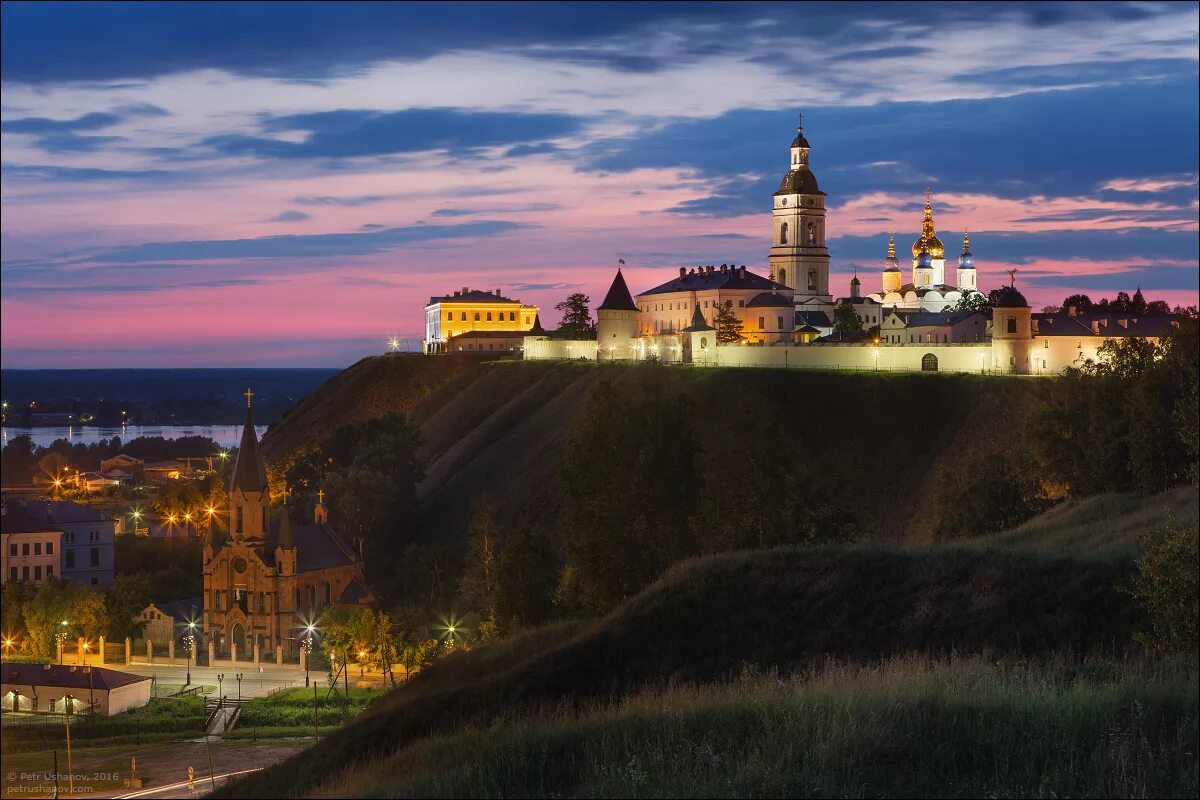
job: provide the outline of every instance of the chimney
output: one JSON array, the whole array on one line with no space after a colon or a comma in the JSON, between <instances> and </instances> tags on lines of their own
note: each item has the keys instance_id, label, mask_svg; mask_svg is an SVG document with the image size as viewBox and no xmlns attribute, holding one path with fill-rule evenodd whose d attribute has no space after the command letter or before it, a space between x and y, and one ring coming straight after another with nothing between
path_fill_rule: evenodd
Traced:
<instances>
[{"instance_id":1,"label":"chimney","mask_svg":"<svg viewBox=\"0 0 1200 800\"><path fill-rule=\"evenodd\" d=\"M469 287L464 286L461 291L463 295L467 294L469 291Z\"/></svg>"},{"instance_id":2,"label":"chimney","mask_svg":"<svg viewBox=\"0 0 1200 800\"><path fill-rule=\"evenodd\" d=\"M496 290L495 288L495 295L499 297L500 295L501 297L501 291L498 287Z\"/></svg>"},{"instance_id":3,"label":"chimney","mask_svg":"<svg viewBox=\"0 0 1200 800\"><path fill-rule=\"evenodd\" d=\"M1068 316L1073 317L1077 315L1077 306L1068 306L1066 309Z\"/></svg>"},{"instance_id":4,"label":"chimney","mask_svg":"<svg viewBox=\"0 0 1200 800\"><path fill-rule=\"evenodd\" d=\"M456 290L453 292L453 296L457 297L460 296L460 291L458 290Z\"/></svg>"},{"instance_id":5,"label":"chimney","mask_svg":"<svg viewBox=\"0 0 1200 800\"><path fill-rule=\"evenodd\" d=\"M746 269L745 265L742 265L739 270L741 278L745 278L746 274Z\"/></svg>"},{"instance_id":6,"label":"chimney","mask_svg":"<svg viewBox=\"0 0 1200 800\"><path fill-rule=\"evenodd\" d=\"M686 275L686 268L680 266L679 271L679 277L683 279Z\"/></svg>"},{"instance_id":7,"label":"chimney","mask_svg":"<svg viewBox=\"0 0 1200 800\"><path fill-rule=\"evenodd\" d=\"M1093 332L1098 334L1100 331L1100 320L1094 320L1092 324L1092 328Z\"/></svg>"}]
</instances>

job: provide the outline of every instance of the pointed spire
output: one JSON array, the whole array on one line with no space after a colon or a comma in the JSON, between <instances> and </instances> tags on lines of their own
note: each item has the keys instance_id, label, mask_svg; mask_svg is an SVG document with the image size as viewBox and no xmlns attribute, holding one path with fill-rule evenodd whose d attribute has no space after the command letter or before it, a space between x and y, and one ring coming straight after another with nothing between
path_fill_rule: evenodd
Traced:
<instances>
[{"instance_id":1,"label":"pointed spire","mask_svg":"<svg viewBox=\"0 0 1200 800\"><path fill-rule=\"evenodd\" d=\"M968 231L964 226L963 241L963 249L962 251L963 255L970 255L970 245Z\"/></svg>"},{"instance_id":2,"label":"pointed spire","mask_svg":"<svg viewBox=\"0 0 1200 800\"><path fill-rule=\"evenodd\" d=\"M890 259L895 259L896 257L894 236L894 232L889 232L887 258Z\"/></svg>"},{"instance_id":3,"label":"pointed spire","mask_svg":"<svg viewBox=\"0 0 1200 800\"><path fill-rule=\"evenodd\" d=\"M712 326L709 325L701 311L699 303L693 303L693 313L691 323L684 331L687 332L714 330Z\"/></svg>"},{"instance_id":4,"label":"pointed spire","mask_svg":"<svg viewBox=\"0 0 1200 800\"><path fill-rule=\"evenodd\" d=\"M605 310L626 311L639 311L633 299L625 281L619 266L617 273L601 305L597 307L597 311Z\"/></svg>"},{"instance_id":5,"label":"pointed spire","mask_svg":"<svg viewBox=\"0 0 1200 800\"><path fill-rule=\"evenodd\" d=\"M545 331L540 322L540 315L535 312L535 318L532 327L529 332L536 335L544 334Z\"/></svg>"},{"instance_id":6,"label":"pointed spire","mask_svg":"<svg viewBox=\"0 0 1200 800\"><path fill-rule=\"evenodd\" d=\"M267 481L265 469L259 452L257 437L254 427L250 402L253 393L248 389L246 393L247 399L247 412L236 462L230 488L245 493L267 493Z\"/></svg>"}]
</instances>

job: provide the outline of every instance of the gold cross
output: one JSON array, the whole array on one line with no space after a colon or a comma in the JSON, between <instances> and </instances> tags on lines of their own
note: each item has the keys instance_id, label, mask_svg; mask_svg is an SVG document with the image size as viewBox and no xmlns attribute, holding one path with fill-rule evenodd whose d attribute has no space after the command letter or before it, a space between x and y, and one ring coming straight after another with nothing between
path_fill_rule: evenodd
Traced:
<instances>
[{"instance_id":1,"label":"gold cross","mask_svg":"<svg viewBox=\"0 0 1200 800\"><path fill-rule=\"evenodd\" d=\"M928 202L931 202L931 198L933 191L931 187L927 187L924 193Z\"/></svg>"},{"instance_id":2,"label":"gold cross","mask_svg":"<svg viewBox=\"0 0 1200 800\"><path fill-rule=\"evenodd\" d=\"M282 489L280 493L282 501L286 506L288 496L290 494L286 485Z\"/></svg>"},{"instance_id":3,"label":"gold cross","mask_svg":"<svg viewBox=\"0 0 1200 800\"><path fill-rule=\"evenodd\" d=\"M322 488L318 493L318 500L320 504L323 504L323 499L324 493Z\"/></svg>"},{"instance_id":4,"label":"gold cross","mask_svg":"<svg viewBox=\"0 0 1200 800\"><path fill-rule=\"evenodd\" d=\"M1012 268L1007 271L1010 276L1010 287L1015 287L1015 276L1020 270L1016 268Z\"/></svg>"},{"instance_id":5,"label":"gold cross","mask_svg":"<svg viewBox=\"0 0 1200 800\"><path fill-rule=\"evenodd\" d=\"M247 399L247 407L250 408L251 406L251 399L254 394L249 387L244 394Z\"/></svg>"},{"instance_id":6,"label":"gold cross","mask_svg":"<svg viewBox=\"0 0 1200 800\"><path fill-rule=\"evenodd\" d=\"M802 130L802 113L800 113L796 116L798 116L798 130Z\"/></svg>"}]
</instances>

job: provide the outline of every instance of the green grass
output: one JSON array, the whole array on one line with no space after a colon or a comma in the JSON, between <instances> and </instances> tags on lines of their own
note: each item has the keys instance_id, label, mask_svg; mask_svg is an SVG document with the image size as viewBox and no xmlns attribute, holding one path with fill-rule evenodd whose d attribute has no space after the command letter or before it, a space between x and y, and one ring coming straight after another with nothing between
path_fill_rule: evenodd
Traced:
<instances>
[{"instance_id":1,"label":"green grass","mask_svg":"<svg viewBox=\"0 0 1200 800\"><path fill-rule=\"evenodd\" d=\"M578 708L670 682L718 683L738 674L747 663L788 672L805 670L832 657L855 663L873 663L899 654L922 653L935 658L956 653L1028 658L1065 650L1079 655L1124 652L1144 617L1116 587L1129 577L1129 561L1070 558L1017 549L833 547L738 553L686 562L601 620L555 626L490 647L452 655L414 677L409 684L379 699L358 719L308 752L229 788L229 796L276 796L277 792L300 794L325 781L333 770L386 757L427 737L449 734L465 726L483 726L545 706L569 705Z\"/></svg>"},{"instance_id":2,"label":"green grass","mask_svg":"<svg viewBox=\"0 0 1200 800\"><path fill-rule=\"evenodd\" d=\"M636 693L612 704L582 709L544 707L535 713L416 742L389 756L354 767L306 794L318 797L849 797L1069 797L1074 796L1195 797L1197 792L1197 671L1195 661L1158 663L1097 660L1024 663L968 658L933 662L907 656L869 667L834 664L789 677L750 671L717 687L688 685Z\"/></svg>"},{"instance_id":3,"label":"green grass","mask_svg":"<svg viewBox=\"0 0 1200 800\"><path fill-rule=\"evenodd\" d=\"M312 689L300 688L290 688L265 698L256 698L245 703L238 721L239 736L251 735L250 727L277 728L310 733L312 729L314 700ZM340 725L357 716L376 698L384 692L380 689L351 687L348 697L339 686L337 693L331 693L325 688L318 688L316 698L318 723L322 727L332 727Z\"/></svg>"},{"instance_id":4,"label":"green grass","mask_svg":"<svg viewBox=\"0 0 1200 800\"><path fill-rule=\"evenodd\" d=\"M72 744L78 743L82 746L90 742L107 743L147 741L199 736L203 734L207 717L202 698L188 697L184 698L157 699L145 706L113 716L77 716L72 719L71 730ZM23 724L7 724L2 728L2 748L4 752L44 749L65 744L65 726L60 715L56 717L39 717L36 721Z\"/></svg>"}]
</instances>

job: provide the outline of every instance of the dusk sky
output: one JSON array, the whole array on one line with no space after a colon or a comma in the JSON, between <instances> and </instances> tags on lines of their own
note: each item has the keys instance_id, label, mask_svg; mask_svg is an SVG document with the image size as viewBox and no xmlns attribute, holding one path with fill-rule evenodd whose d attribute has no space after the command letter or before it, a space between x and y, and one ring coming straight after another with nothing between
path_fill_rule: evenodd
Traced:
<instances>
[{"instance_id":1,"label":"dusk sky","mask_svg":"<svg viewBox=\"0 0 1200 800\"><path fill-rule=\"evenodd\" d=\"M1140 285L1148 298L1193 305L1198 296L1198 58L1200 15L1197 4L647 4L509 5L8 3L2 5L2 343L4 367L341 366L382 351L391 334L419 339L428 298L470 285L541 305L544 324L557 323L553 304L578 286L599 303L621 257L634 293L666 280L677 267L736 262L765 273L771 230L771 196L786 170L798 112L802 112L814 171L827 195L833 292L843 295L855 264L868 292L877 291L889 229L903 255L919 232L924 188L932 186L938 231L953 258L968 227L983 291L999 285L1012 265L1033 307L1056 303L1075 290L1106 297Z\"/></svg>"}]
</instances>

